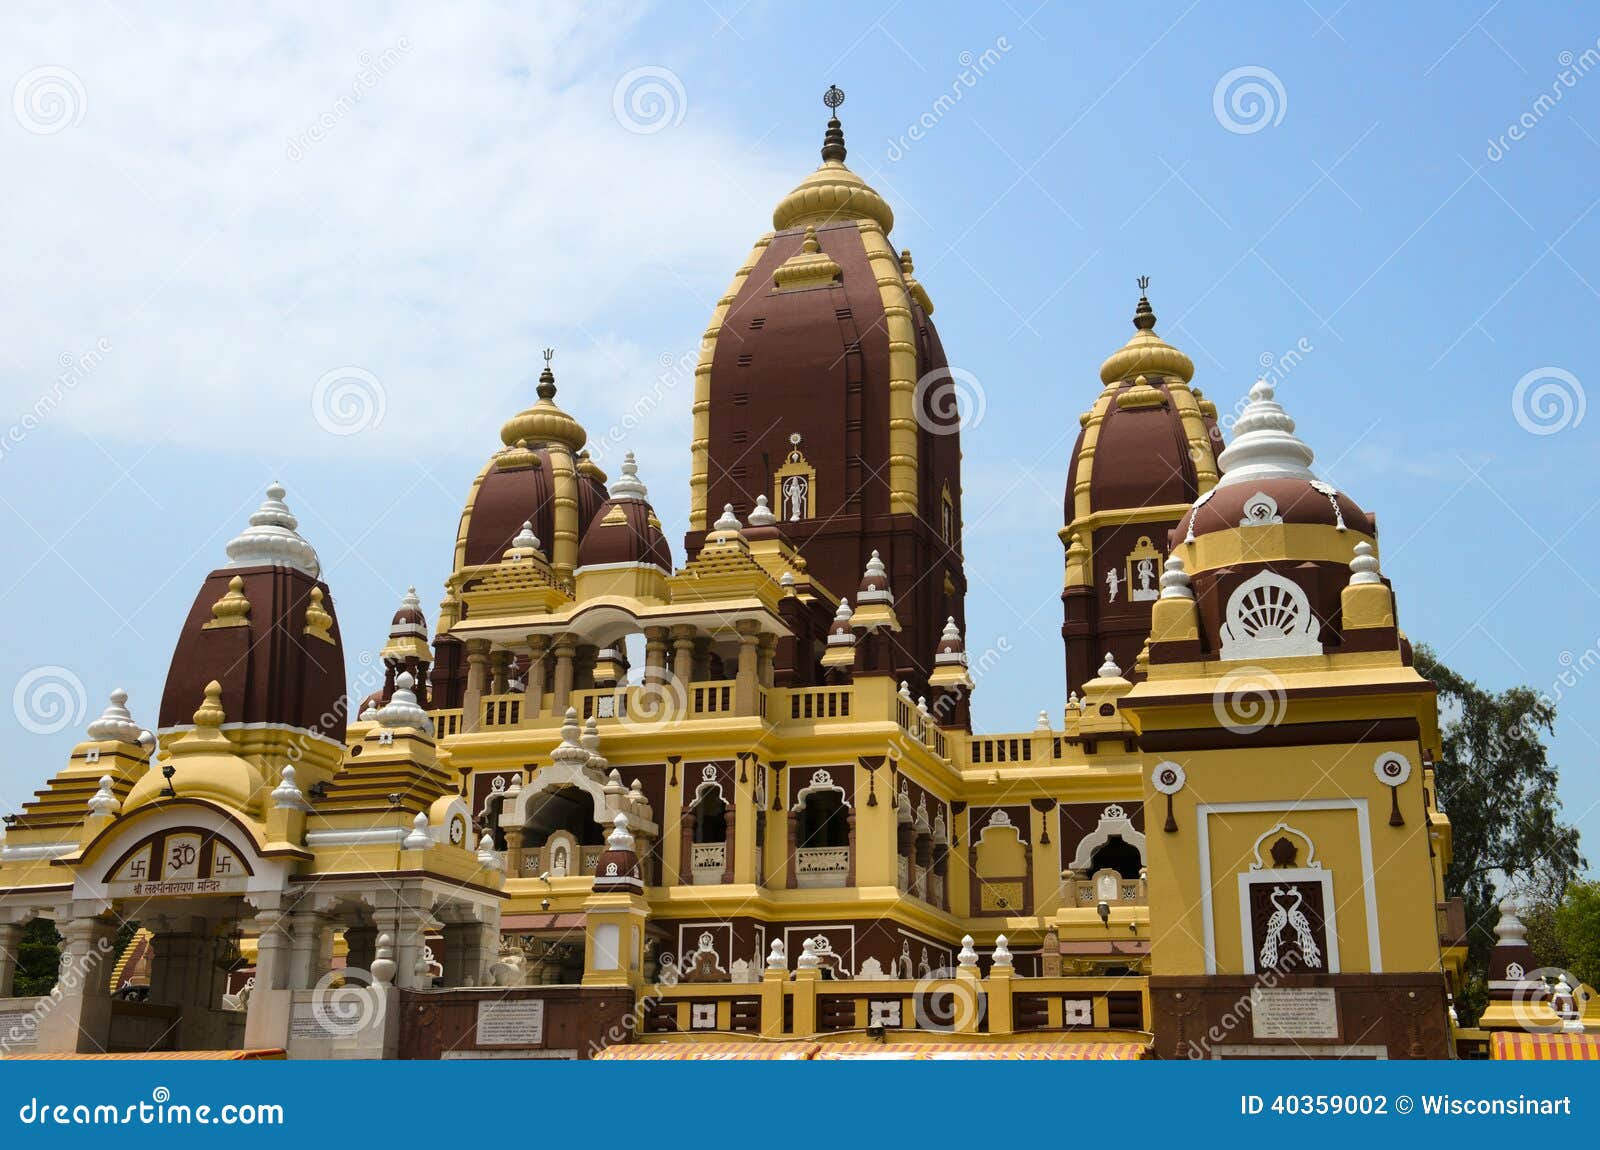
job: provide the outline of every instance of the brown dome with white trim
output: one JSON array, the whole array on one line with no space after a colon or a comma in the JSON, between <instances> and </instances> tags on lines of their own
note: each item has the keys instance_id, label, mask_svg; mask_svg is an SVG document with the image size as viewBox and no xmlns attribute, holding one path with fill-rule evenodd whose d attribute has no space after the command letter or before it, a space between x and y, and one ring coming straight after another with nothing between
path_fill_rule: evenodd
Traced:
<instances>
[{"instance_id":1,"label":"brown dome with white trim","mask_svg":"<svg viewBox=\"0 0 1600 1150\"><path fill-rule=\"evenodd\" d=\"M668 574L672 573L672 557L658 518L649 502L647 489L639 477L634 454L630 452L625 456L620 475L612 488L609 499L599 507L585 531L578 552L578 570L641 564L655 567Z\"/></svg>"},{"instance_id":2,"label":"brown dome with white trim","mask_svg":"<svg viewBox=\"0 0 1600 1150\"><path fill-rule=\"evenodd\" d=\"M344 656L333 601L320 576L320 564L310 543L298 533L298 522L284 501L284 489L274 482L244 531L226 545L230 563L207 574L176 641L159 713L162 733L194 726L194 708L213 680L220 686L219 704L226 716L224 728L295 729L342 744L346 724Z\"/></svg>"}]
</instances>

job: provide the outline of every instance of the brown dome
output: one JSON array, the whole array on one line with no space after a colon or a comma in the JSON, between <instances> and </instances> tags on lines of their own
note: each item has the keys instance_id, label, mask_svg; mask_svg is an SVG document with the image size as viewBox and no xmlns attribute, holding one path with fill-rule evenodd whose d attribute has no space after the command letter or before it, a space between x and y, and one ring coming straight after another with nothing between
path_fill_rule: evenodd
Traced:
<instances>
[{"instance_id":1,"label":"brown dome","mask_svg":"<svg viewBox=\"0 0 1600 1150\"><path fill-rule=\"evenodd\" d=\"M630 498L614 498L603 503L583 534L578 553L578 568L641 563L653 565L668 574L672 573L672 560L669 547L653 509L646 501Z\"/></svg>"},{"instance_id":2,"label":"brown dome","mask_svg":"<svg viewBox=\"0 0 1600 1150\"><path fill-rule=\"evenodd\" d=\"M1217 486L1170 533L1170 543L1175 547L1191 535L1197 537L1219 531L1235 530L1244 525L1276 520L1286 524L1314 524L1344 528L1372 536L1376 531L1373 519L1348 496L1320 481L1295 478L1268 478L1256 482Z\"/></svg>"},{"instance_id":3,"label":"brown dome","mask_svg":"<svg viewBox=\"0 0 1600 1150\"><path fill-rule=\"evenodd\" d=\"M460 565L469 566L499 562L526 522L531 523L534 532L548 550L555 536L554 513L554 488L551 453L547 447L520 447L499 453L488 466L462 514ZM608 495L604 484L591 475L577 475L579 540Z\"/></svg>"},{"instance_id":4,"label":"brown dome","mask_svg":"<svg viewBox=\"0 0 1600 1150\"><path fill-rule=\"evenodd\" d=\"M297 525L282 502L282 490L274 485L251 527L228 545L235 564L212 571L206 578L179 633L162 698L158 725L163 729L192 726L195 707L212 680L219 682L226 725L287 727L310 731L342 743L345 731L345 667L337 619L328 587L317 578L314 553L295 530ZM263 516L271 517L270 533L263 534Z\"/></svg>"},{"instance_id":5,"label":"brown dome","mask_svg":"<svg viewBox=\"0 0 1600 1150\"><path fill-rule=\"evenodd\" d=\"M1118 387L1102 418L1090 478L1090 511L1189 503L1199 495L1199 478L1187 440L1185 427L1164 381L1141 376ZM1077 452L1068 487L1067 520L1072 520L1072 489L1077 479Z\"/></svg>"}]
</instances>

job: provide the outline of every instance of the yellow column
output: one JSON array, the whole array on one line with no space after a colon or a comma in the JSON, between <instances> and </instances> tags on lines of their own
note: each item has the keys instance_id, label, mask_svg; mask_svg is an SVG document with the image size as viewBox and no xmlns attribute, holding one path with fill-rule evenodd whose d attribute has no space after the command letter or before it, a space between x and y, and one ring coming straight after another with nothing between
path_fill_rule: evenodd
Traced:
<instances>
[{"instance_id":1,"label":"yellow column","mask_svg":"<svg viewBox=\"0 0 1600 1150\"><path fill-rule=\"evenodd\" d=\"M569 633L558 636L553 647L553 652L556 660L553 683L553 710L558 717L563 716L571 704L570 700L574 679L574 657L576 649L576 637Z\"/></svg>"},{"instance_id":2,"label":"yellow column","mask_svg":"<svg viewBox=\"0 0 1600 1150\"><path fill-rule=\"evenodd\" d=\"M761 1002L762 1035L768 1039L783 1036L784 994L788 978L781 942L774 940L773 952L765 969L761 986ZM772 964L775 959L778 965Z\"/></svg>"},{"instance_id":3,"label":"yellow column","mask_svg":"<svg viewBox=\"0 0 1600 1150\"><path fill-rule=\"evenodd\" d=\"M578 543L577 477L571 452L564 445L552 444L548 448L552 471L554 536L551 546L551 565L558 578L565 581L572 578L576 566Z\"/></svg>"},{"instance_id":4,"label":"yellow column","mask_svg":"<svg viewBox=\"0 0 1600 1150\"><path fill-rule=\"evenodd\" d=\"M988 1027L991 1034L1011 1034L1014 1028L1013 992L1014 984L1014 970L1010 953L1006 945L1006 937L1001 935L997 938L993 964L988 980L988 1001L987 1005Z\"/></svg>"},{"instance_id":5,"label":"yellow column","mask_svg":"<svg viewBox=\"0 0 1600 1150\"><path fill-rule=\"evenodd\" d=\"M817 994L820 983L820 970L814 965L808 967L802 965L794 973L792 1031L795 1035L809 1036L817 1034ZM807 956L803 953L799 962L805 963ZM815 963L815 958L812 954L810 962Z\"/></svg>"},{"instance_id":6,"label":"yellow column","mask_svg":"<svg viewBox=\"0 0 1600 1150\"><path fill-rule=\"evenodd\" d=\"M462 732L472 732L478 730L481 724L482 702L487 684L490 645L487 639L472 639L467 642L468 674L463 700Z\"/></svg>"},{"instance_id":7,"label":"yellow column","mask_svg":"<svg viewBox=\"0 0 1600 1150\"><path fill-rule=\"evenodd\" d=\"M772 232L758 240L744 264L735 275L728 289L718 301L709 325L702 339L698 361L695 370L692 411L690 531L705 531L708 526L706 501L709 478L710 398L712 366L717 340L732 305L772 239Z\"/></svg>"},{"instance_id":8,"label":"yellow column","mask_svg":"<svg viewBox=\"0 0 1600 1150\"><path fill-rule=\"evenodd\" d=\"M918 428L915 409L917 370L916 342L909 297L902 276L899 257L889 244L880 223L865 220L859 222L863 242L877 282L884 309L885 329L889 339L889 476L891 513L915 514L918 509Z\"/></svg>"},{"instance_id":9,"label":"yellow column","mask_svg":"<svg viewBox=\"0 0 1600 1150\"><path fill-rule=\"evenodd\" d=\"M759 624L753 620L740 620L736 625L739 644L735 689L735 714L742 716L754 716L757 710L758 664Z\"/></svg>"}]
</instances>

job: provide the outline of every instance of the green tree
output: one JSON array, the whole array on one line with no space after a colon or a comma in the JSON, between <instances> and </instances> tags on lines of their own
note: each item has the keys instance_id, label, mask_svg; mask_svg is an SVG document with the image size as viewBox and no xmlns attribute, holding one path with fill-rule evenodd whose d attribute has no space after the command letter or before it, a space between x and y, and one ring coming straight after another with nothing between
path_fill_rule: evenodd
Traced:
<instances>
[{"instance_id":1,"label":"green tree","mask_svg":"<svg viewBox=\"0 0 1600 1150\"><path fill-rule=\"evenodd\" d=\"M1492 693L1444 665L1428 647L1416 648L1416 670L1436 685L1442 716L1442 761L1436 765L1437 800L1452 825L1453 854L1445 876L1445 897L1460 897L1465 905L1468 931L1470 983L1460 1013L1465 1022L1481 1009L1488 952L1493 947L1498 898L1504 890L1530 888L1563 892L1584 868L1577 829L1562 820L1557 768L1549 762L1544 739L1552 734L1556 713L1553 701L1524 685Z\"/></svg>"},{"instance_id":2,"label":"green tree","mask_svg":"<svg viewBox=\"0 0 1600 1150\"><path fill-rule=\"evenodd\" d=\"M1578 879L1571 882L1556 896L1535 903L1524 916L1530 944L1543 965L1563 968L1589 987L1600 988L1600 881Z\"/></svg>"},{"instance_id":3,"label":"green tree","mask_svg":"<svg viewBox=\"0 0 1600 1150\"><path fill-rule=\"evenodd\" d=\"M25 926L19 947L13 994L19 997L31 997L48 994L57 981L59 971L61 938L53 922L47 919L34 919Z\"/></svg>"}]
</instances>

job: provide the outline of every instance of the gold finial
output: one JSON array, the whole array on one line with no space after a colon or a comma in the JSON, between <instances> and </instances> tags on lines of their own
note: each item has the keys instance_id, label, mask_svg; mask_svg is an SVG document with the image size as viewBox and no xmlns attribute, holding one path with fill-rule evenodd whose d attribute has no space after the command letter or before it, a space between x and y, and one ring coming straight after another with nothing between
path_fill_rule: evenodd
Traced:
<instances>
[{"instance_id":1,"label":"gold finial","mask_svg":"<svg viewBox=\"0 0 1600 1150\"><path fill-rule=\"evenodd\" d=\"M816 253L820 251L820 246L817 237L816 229L814 225L807 225L802 244L802 250L807 253Z\"/></svg>"},{"instance_id":2,"label":"gold finial","mask_svg":"<svg viewBox=\"0 0 1600 1150\"><path fill-rule=\"evenodd\" d=\"M821 155L824 162L838 162L842 164L846 157L846 152L842 128L837 115L837 108L845 101L845 93L835 85L830 85L823 97L824 104L834 113L828 123Z\"/></svg>"},{"instance_id":3,"label":"gold finial","mask_svg":"<svg viewBox=\"0 0 1600 1150\"><path fill-rule=\"evenodd\" d=\"M225 713L221 703L222 687L218 681L212 680L205 688L205 699L193 716L196 726L204 728L220 728L225 718Z\"/></svg>"},{"instance_id":4,"label":"gold finial","mask_svg":"<svg viewBox=\"0 0 1600 1150\"><path fill-rule=\"evenodd\" d=\"M313 587L310 593L306 614L306 621L303 633L330 643L334 642L331 632L332 616L323 606L325 597L321 587Z\"/></svg>"},{"instance_id":5,"label":"gold finial","mask_svg":"<svg viewBox=\"0 0 1600 1150\"><path fill-rule=\"evenodd\" d=\"M1140 275L1137 280L1138 285L1141 295L1137 305L1133 322L1135 327L1141 331L1150 331L1154 329L1156 318L1146 294L1150 280L1147 275Z\"/></svg>"},{"instance_id":6,"label":"gold finial","mask_svg":"<svg viewBox=\"0 0 1600 1150\"><path fill-rule=\"evenodd\" d=\"M537 390L538 397L543 400L553 400L556 393L554 377L551 362L555 353L552 348L544 348L543 355L545 366L540 375Z\"/></svg>"},{"instance_id":7,"label":"gold finial","mask_svg":"<svg viewBox=\"0 0 1600 1150\"><path fill-rule=\"evenodd\" d=\"M903 274L910 275L914 273L914 265L912 255L909 249L902 249L900 255L900 261Z\"/></svg>"},{"instance_id":8,"label":"gold finial","mask_svg":"<svg viewBox=\"0 0 1600 1150\"><path fill-rule=\"evenodd\" d=\"M203 625L202 629L216 629L248 626L248 617L251 606L243 591L244 582L241 576L236 575L230 579L227 592L212 605L212 619Z\"/></svg>"}]
</instances>

